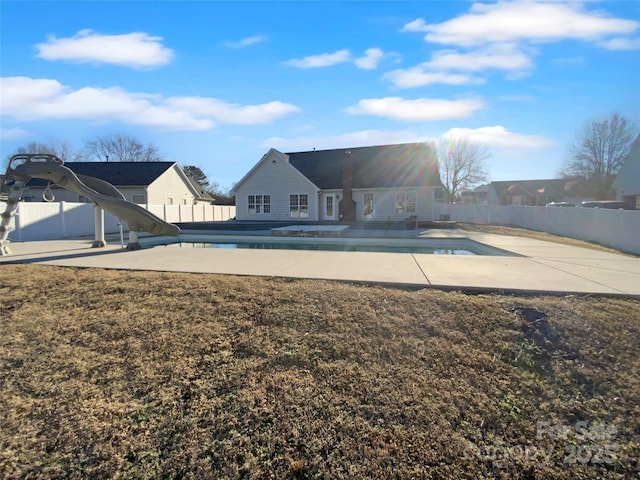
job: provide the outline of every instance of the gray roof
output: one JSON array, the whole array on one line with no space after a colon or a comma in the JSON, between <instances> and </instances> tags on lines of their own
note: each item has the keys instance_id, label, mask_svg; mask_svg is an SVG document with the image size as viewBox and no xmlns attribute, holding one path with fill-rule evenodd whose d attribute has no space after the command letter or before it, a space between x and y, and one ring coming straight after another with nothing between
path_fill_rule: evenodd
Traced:
<instances>
[{"instance_id":1,"label":"gray roof","mask_svg":"<svg viewBox=\"0 0 640 480\"><path fill-rule=\"evenodd\" d=\"M440 186L441 184L435 152L432 145L425 143L402 144L349 148L288 153L289 163L320 189L342 189L343 160L349 156L352 160L352 188L376 188L432 186Z\"/></svg>"},{"instance_id":2,"label":"gray roof","mask_svg":"<svg viewBox=\"0 0 640 480\"><path fill-rule=\"evenodd\" d=\"M565 186L568 180L566 179L540 179L536 180L495 181L490 184L499 196L507 193L513 195L528 195L535 196L536 194L553 195L562 195L565 191Z\"/></svg>"},{"instance_id":3,"label":"gray roof","mask_svg":"<svg viewBox=\"0 0 640 480\"><path fill-rule=\"evenodd\" d=\"M93 177L103 180L115 186L148 186L171 167L176 162L66 162L63 164L77 174ZM33 178L27 185L31 187L42 186L46 186L48 182L45 180Z\"/></svg>"}]
</instances>

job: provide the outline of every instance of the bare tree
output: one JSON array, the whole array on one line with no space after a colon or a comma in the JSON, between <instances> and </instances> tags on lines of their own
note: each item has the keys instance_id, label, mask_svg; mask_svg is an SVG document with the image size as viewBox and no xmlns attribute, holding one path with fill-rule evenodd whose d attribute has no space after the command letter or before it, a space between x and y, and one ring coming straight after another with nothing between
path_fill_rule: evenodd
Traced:
<instances>
[{"instance_id":1,"label":"bare tree","mask_svg":"<svg viewBox=\"0 0 640 480\"><path fill-rule=\"evenodd\" d=\"M635 125L629 122L623 117L616 113L609 118L585 124L578 132L574 141L570 147L569 157L561 176L580 176L592 181L597 185L599 197L605 198L617 173L628 155L638 130Z\"/></svg>"},{"instance_id":2,"label":"bare tree","mask_svg":"<svg viewBox=\"0 0 640 480\"><path fill-rule=\"evenodd\" d=\"M32 142L18 148L14 154L24 154L28 153L45 154L50 154L55 155L62 160L66 162L69 161L78 161L83 159L82 153L74 150L69 143L61 140L53 140L48 143Z\"/></svg>"},{"instance_id":3,"label":"bare tree","mask_svg":"<svg viewBox=\"0 0 640 480\"><path fill-rule=\"evenodd\" d=\"M118 133L106 136L98 136L91 140L85 140L84 143L87 157L100 161L133 162L141 162L162 161L163 158L158 149L152 144L145 145L136 138L132 136Z\"/></svg>"},{"instance_id":4,"label":"bare tree","mask_svg":"<svg viewBox=\"0 0 640 480\"><path fill-rule=\"evenodd\" d=\"M210 183L207 189L216 200L216 204L221 205L235 205L235 196L232 194L230 189L225 188L221 187L219 183L214 181L215 182Z\"/></svg>"},{"instance_id":5,"label":"bare tree","mask_svg":"<svg viewBox=\"0 0 640 480\"><path fill-rule=\"evenodd\" d=\"M486 145L463 138L441 140L438 145L438 159L442 183L447 193L447 199L449 203L453 203L459 194L463 191L487 180L487 172L486 161L492 154Z\"/></svg>"}]
</instances>

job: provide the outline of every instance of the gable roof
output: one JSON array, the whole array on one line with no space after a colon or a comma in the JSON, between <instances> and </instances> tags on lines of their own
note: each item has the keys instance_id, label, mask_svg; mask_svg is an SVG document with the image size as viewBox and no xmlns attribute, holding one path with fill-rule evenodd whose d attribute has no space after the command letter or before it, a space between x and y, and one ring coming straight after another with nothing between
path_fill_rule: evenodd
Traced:
<instances>
[{"instance_id":1,"label":"gable roof","mask_svg":"<svg viewBox=\"0 0 640 480\"><path fill-rule=\"evenodd\" d=\"M151 184L160 176L175 164L175 162L65 162L64 165L70 169L76 174L98 178L107 182L117 187L124 186L146 186ZM46 186L48 182L45 180L34 178L28 182L28 187Z\"/></svg>"},{"instance_id":2,"label":"gable roof","mask_svg":"<svg viewBox=\"0 0 640 480\"><path fill-rule=\"evenodd\" d=\"M539 180L502 181L493 181L490 185L495 191L497 195L501 196L505 194L514 195L527 195L534 196L538 194L547 196L552 195L561 196L565 191L565 186L568 180L566 179L541 179Z\"/></svg>"},{"instance_id":3,"label":"gable roof","mask_svg":"<svg viewBox=\"0 0 640 480\"><path fill-rule=\"evenodd\" d=\"M347 158L351 158L352 188L375 188L433 186L441 186L435 150L432 145L425 143L403 144L374 146L287 153L290 164L321 189L342 189L343 161Z\"/></svg>"},{"instance_id":4,"label":"gable roof","mask_svg":"<svg viewBox=\"0 0 640 480\"><path fill-rule=\"evenodd\" d=\"M186 176L192 186L198 193L199 199L205 201L213 202L216 200L211 193L204 189L204 187L198 183L199 182L192 177L186 174Z\"/></svg>"},{"instance_id":5,"label":"gable roof","mask_svg":"<svg viewBox=\"0 0 640 480\"><path fill-rule=\"evenodd\" d=\"M252 176L262 166L266 164L271 160L273 162L281 162L306 181L313 187L318 188L318 186L314 184L297 169L289 163L289 157L285 154L271 147L268 152L262 156L262 158L243 176L241 180L234 185L231 191L233 192L237 192L240 186Z\"/></svg>"}]
</instances>

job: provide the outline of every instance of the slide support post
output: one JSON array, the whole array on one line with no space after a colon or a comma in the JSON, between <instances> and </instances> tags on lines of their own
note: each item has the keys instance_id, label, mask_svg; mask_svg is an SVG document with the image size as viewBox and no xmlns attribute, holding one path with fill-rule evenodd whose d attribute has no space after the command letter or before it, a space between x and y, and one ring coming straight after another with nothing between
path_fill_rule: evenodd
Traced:
<instances>
[{"instance_id":1,"label":"slide support post","mask_svg":"<svg viewBox=\"0 0 640 480\"><path fill-rule=\"evenodd\" d=\"M94 241L91 248L99 248L108 246L105 240L104 215L104 210L96 204L94 207L94 220L95 230Z\"/></svg>"}]
</instances>

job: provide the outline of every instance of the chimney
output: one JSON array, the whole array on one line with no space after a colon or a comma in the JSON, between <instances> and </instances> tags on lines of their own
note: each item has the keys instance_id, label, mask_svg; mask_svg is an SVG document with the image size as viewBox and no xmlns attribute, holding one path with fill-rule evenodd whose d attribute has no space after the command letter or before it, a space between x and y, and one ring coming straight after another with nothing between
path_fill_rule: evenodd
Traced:
<instances>
[{"instance_id":1,"label":"chimney","mask_svg":"<svg viewBox=\"0 0 640 480\"><path fill-rule=\"evenodd\" d=\"M342 163L343 170L342 173L342 198L339 202L339 209L340 221L345 222L355 222L356 218L356 203L353 199L352 184L353 157L351 151L346 151Z\"/></svg>"}]
</instances>

